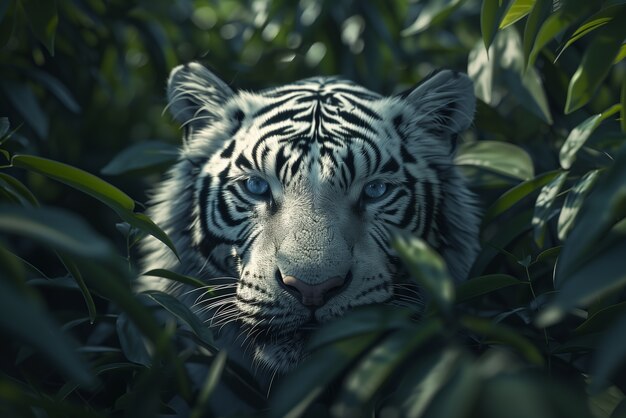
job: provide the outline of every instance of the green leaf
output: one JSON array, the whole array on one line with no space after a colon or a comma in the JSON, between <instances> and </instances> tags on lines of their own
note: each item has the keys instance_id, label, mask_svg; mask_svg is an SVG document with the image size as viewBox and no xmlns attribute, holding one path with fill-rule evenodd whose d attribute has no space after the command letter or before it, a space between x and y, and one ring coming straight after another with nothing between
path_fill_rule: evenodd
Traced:
<instances>
[{"instance_id":1,"label":"green leaf","mask_svg":"<svg viewBox=\"0 0 626 418\"><path fill-rule=\"evenodd\" d=\"M118 317L116 323L116 333L120 343L120 345L125 356L128 361L148 367L152 366L152 359L150 354L151 348L136 325L131 321L126 313L121 313Z\"/></svg>"},{"instance_id":2,"label":"green leaf","mask_svg":"<svg viewBox=\"0 0 626 418\"><path fill-rule=\"evenodd\" d=\"M601 338L601 342L597 350L593 355L590 375L592 376L591 390L595 393L609 385L609 380L621 369L619 367L626 357L626 340L623 335L626 335L626 316L622 316L620 320L607 331Z\"/></svg>"},{"instance_id":3,"label":"green leaf","mask_svg":"<svg viewBox=\"0 0 626 418\"><path fill-rule=\"evenodd\" d=\"M54 48L55 36L58 23L57 4L57 0L19 0L24 10L26 16L30 24L31 29L36 37L46 48L51 55L54 56Z\"/></svg>"},{"instance_id":4,"label":"green leaf","mask_svg":"<svg viewBox=\"0 0 626 418\"><path fill-rule=\"evenodd\" d=\"M130 197L116 187L93 175L83 170L55 161L39 157L27 155L14 155L11 161L13 166L30 170L61 182L85 193L99 200L115 211L121 218L133 226L153 236L165 244L178 256L175 246L168 236L146 215L139 213L134 213L135 203Z\"/></svg>"},{"instance_id":5,"label":"green leaf","mask_svg":"<svg viewBox=\"0 0 626 418\"><path fill-rule=\"evenodd\" d=\"M532 49L529 55L528 63L528 67L533 66L538 55L541 50L560 33L564 31L568 28L581 17L586 15L586 13L594 7L594 3L587 0L564 0L561 7L544 21L540 28L534 41Z\"/></svg>"},{"instance_id":6,"label":"green leaf","mask_svg":"<svg viewBox=\"0 0 626 418\"><path fill-rule=\"evenodd\" d=\"M455 298L453 280L450 276L444 261L438 253L429 247L427 243L418 237L402 237L396 239L392 245L399 255L411 275L417 282L429 295L443 313L449 313Z\"/></svg>"},{"instance_id":7,"label":"green leaf","mask_svg":"<svg viewBox=\"0 0 626 418\"><path fill-rule=\"evenodd\" d=\"M207 325L200 320L189 308L178 299L171 295L166 293L155 291L149 291L141 293L146 295L189 326L200 340L208 346L214 346L213 336Z\"/></svg>"},{"instance_id":8,"label":"green leaf","mask_svg":"<svg viewBox=\"0 0 626 418\"><path fill-rule=\"evenodd\" d=\"M568 136L561 148L559 155L561 166L565 169L569 169L575 159L576 154L599 125L604 120L613 115L621 110L621 105L618 104L613 106L602 113L591 116L573 129Z\"/></svg>"},{"instance_id":9,"label":"green leaf","mask_svg":"<svg viewBox=\"0 0 626 418\"><path fill-rule=\"evenodd\" d=\"M408 36L417 34L422 32L445 21L459 6L463 4L465 0L430 0L426 1L417 18L412 24L401 32L401 36Z\"/></svg>"},{"instance_id":10,"label":"green leaf","mask_svg":"<svg viewBox=\"0 0 626 418\"><path fill-rule=\"evenodd\" d=\"M387 337L364 356L355 367L351 369L345 379L336 402L330 409L334 416L359 418L367 415L375 396L390 379L397 370L402 367L416 350L442 331L443 325L440 320L431 318L424 321L414 328L397 331Z\"/></svg>"},{"instance_id":11,"label":"green leaf","mask_svg":"<svg viewBox=\"0 0 626 418\"><path fill-rule=\"evenodd\" d=\"M486 211L483 217L483 225L486 225L496 217L505 212L531 193L553 180L562 171L556 170L541 174L533 179L525 181L510 189L499 197Z\"/></svg>"},{"instance_id":12,"label":"green leaf","mask_svg":"<svg viewBox=\"0 0 626 418\"><path fill-rule=\"evenodd\" d=\"M28 155L14 155L11 161L13 166L26 169L43 175L63 183L81 191L99 200L117 212L118 214L122 212L133 212L135 205L134 200L117 188L97 177L85 171L63 163L39 157Z\"/></svg>"},{"instance_id":13,"label":"green leaf","mask_svg":"<svg viewBox=\"0 0 626 418\"><path fill-rule=\"evenodd\" d=\"M383 305L384 306L368 306L358 307L349 311L343 316L328 323L312 334L311 338L307 343L307 350L312 351L335 342L341 340L364 334L381 333L404 328L408 328L412 325L410 319L411 311Z\"/></svg>"},{"instance_id":14,"label":"green leaf","mask_svg":"<svg viewBox=\"0 0 626 418\"><path fill-rule=\"evenodd\" d=\"M506 14L500 23L499 29L503 29L515 23L530 13L534 6L537 0L514 0L510 6Z\"/></svg>"},{"instance_id":15,"label":"green leaf","mask_svg":"<svg viewBox=\"0 0 626 418\"><path fill-rule=\"evenodd\" d=\"M30 86L7 80L0 80L0 89L4 92L12 106L17 110L24 120L42 140L47 138L49 125L47 116L44 112Z\"/></svg>"},{"instance_id":16,"label":"green leaf","mask_svg":"<svg viewBox=\"0 0 626 418\"><path fill-rule=\"evenodd\" d=\"M534 239L538 246L542 248L546 226L551 214L551 209L563 184L567 178L568 172L566 171L561 173L549 183L547 185L543 186L536 200L532 222L534 233Z\"/></svg>"},{"instance_id":17,"label":"green leaf","mask_svg":"<svg viewBox=\"0 0 626 418\"><path fill-rule=\"evenodd\" d=\"M505 344L517 349L531 363L540 366L544 365L544 359L539 350L528 340L515 330L501 324L497 324L490 320L476 317L464 316L460 318L460 324L470 331L484 337L488 338L490 343Z\"/></svg>"},{"instance_id":18,"label":"green leaf","mask_svg":"<svg viewBox=\"0 0 626 418\"><path fill-rule=\"evenodd\" d=\"M561 50L557 58L568 48L575 42L588 34L610 22L614 17L625 6L621 5L618 5L605 8L596 13L579 26L566 43Z\"/></svg>"},{"instance_id":19,"label":"green leaf","mask_svg":"<svg viewBox=\"0 0 626 418\"><path fill-rule=\"evenodd\" d=\"M555 286L560 287L565 279L575 272L595 254L599 244L604 242L607 234L616 223L626 217L626 146L623 146L616 156L613 165L600 176L593 191L586 199L579 213L577 222L564 245L555 274Z\"/></svg>"},{"instance_id":20,"label":"green leaf","mask_svg":"<svg viewBox=\"0 0 626 418\"><path fill-rule=\"evenodd\" d=\"M433 418L447 418L452 417L465 418L469 418L472 410L476 408L478 395L481 393L484 376L475 364L467 361L461 363L447 381L433 398L424 414L424 417Z\"/></svg>"},{"instance_id":21,"label":"green leaf","mask_svg":"<svg viewBox=\"0 0 626 418\"><path fill-rule=\"evenodd\" d=\"M177 160L178 150L175 146L159 141L146 141L131 146L127 148L114 157L101 171L102 174L109 175L117 175L134 171L160 167L164 165L170 164Z\"/></svg>"},{"instance_id":22,"label":"green leaf","mask_svg":"<svg viewBox=\"0 0 626 418\"><path fill-rule=\"evenodd\" d=\"M578 213L585 200L587 194L596 181L600 171L598 170L591 170L580 179L578 181L568 193L562 208L558 221L558 236L561 241L565 240L569 232L574 225L575 220Z\"/></svg>"},{"instance_id":23,"label":"green leaf","mask_svg":"<svg viewBox=\"0 0 626 418\"><path fill-rule=\"evenodd\" d=\"M620 317L626 314L626 302L621 302L602 309L596 312L581 324L573 331L574 335L581 335L593 333L603 332Z\"/></svg>"},{"instance_id":24,"label":"green leaf","mask_svg":"<svg viewBox=\"0 0 626 418\"><path fill-rule=\"evenodd\" d=\"M555 283L558 292L555 298L538 317L536 322L539 327L549 326L559 321L569 312L577 307L587 305L601 297L618 291L626 286L626 271L623 267L626 250L626 221L622 221L614 227L612 231L604 237L602 245L598 246L595 256L569 273L566 277L562 276L564 270L559 268L563 261L567 261L566 253L561 256L556 270ZM564 247L564 252L575 236L573 231ZM578 223L574 231L578 229L582 223Z\"/></svg>"},{"instance_id":25,"label":"green leaf","mask_svg":"<svg viewBox=\"0 0 626 418\"><path fill-rule=\"evenodd\" d=\"M8 118L6 117L0 117L0 139L3 139L8 133L10 129L10 122Z\"/></svg>"},{"instance_id":26,"label":"green leaf","mask_svg":"<svg viewBox=\"0 0 626 418\"><path fill-rule=\"evenodd\" d=\"M403 378L401 384L397 385L397 392L392 394L390 400L386 403L385 407L389 406L399 411L398 416L409 418L429 417L428 408L435 402L438 395L458 375L458 370L467 366L471 363L471 359L463 352L454 346L443 346L440 350L431 350L415 358L413 364L407 364L407 372Z\"/></svg>"},{"instance_id":27,"label":"green leaf","mask_svg":"<svg viewBox=\"0 0 626 418\"><path fill-rule=\"evenodd\" d=\"M219 382L225 367L227 358L226 351L220 351L215 358L208 373L204 384L198 396L195 407L191 413L190 418L202 418L205 414L208 404L208 402Z\"/></svg>"},{"instance_id":28,"label":"green leaf","mask_svg":"<svg viewBox=\"0 0 626 418\"><path fill-rule=\"evenodd\" d=\"M570 81L565 108L565 113L568 114L580 108L590 100L608 73L622 46L622 42L626 36L626 27L623 23L626 19L626 6L620 12L616 14L612 21L596 31L594 38L586 49L580 65Z\"/></svg>"},{"instance_id":29,"label":"green leaf","mask_svg":"<svg viewBox=\"0 0 626 418\"><path fill-rule=\"evenodd\" d=\"M67 87L61 83L58 79L40 70L29 68L26 73L35 81L39 83L51 93L69 110L74 113L80 113L81 108Z\"/></svg>"},{"instance_id":30,"label":"green leaf","mask_svg":"<svg viewBox=\"0 0 626 418\"><path fill-rule=\"evenodd\" d=\"M60 259L68 271L72 276L77 284L84 298L88 310L90 322L93 325L97 314L95 305L92 296L83 279L80 271L74 262L70 259L60 254L57 254Z\"/></svg>"},{"instance_id":31,"label":"green leaf","mask_svg":"<svg viewBox=\"0 0 626 418\"><path fill-rule=\"evenodd\" d=\"M483 0L481 9L480 20L481 30L484 46L487 51L490 47L497 32L500 22L504 15L504 8L502 8L502 0Z\"/></svg>"},{"instance_id":32,"label":"green leaf","mask_svg":"<svg viewBox=\"0 0 626 418\"><path fill-rule=\"evenodd\" d=\"M26 237L65 253L91 259L106 259L113 257L113 252L108 242L94 232L82 219L59 209L11 206L0 206L0 231L11 234L15 234Z\"/></svg>"},{"instance_id":33,"label":"green leaf","mask_svg":"<svg viewBox=\"0 0 626 418\"><path fill-rule=\"evenodd\" d=\"M168 279L174 281L192 286L196 288L207 288L207 291L210 291L210 287L208 287L206 283L197 278L180 274L169 270L163 269L154 269L149 271L142 274L144 276L149 276L160 277Z\"/></svg>"},{"instance_id":34,"label":"green leaf","mask_svg":"<svg viewBox=\"0 0 626 418\"><path fill-rule=\"evenodd\" d=\"M457 286L456 293L457 291L456 303L461 303L480 296L505 288L526 283L512 276L505 274L490 274L473 278L461 283Z\"/></svg>"},{"instance_id":35,"label":"green leaf","mask_svg":"<svg viewBox=\"0 0 626 418\"><path fill-rule=\"evenodd\" d=\"M37 199L27 187L21 182L14 177L0 172L0 185L5 184L3 187L8 187L13 192L20 197L22 201L33 206L39 206L39 203Z\"/></svg>"},{"instance_id":36,"label":"green leaf","mask_svg":"<svg viewBox=\"0 0 626 418\"><path fill-rule=\"evenodd\" d=\"M620 119L621 130L622 132L626 132L626 78L622 81L621 90L620 101L621 106Z\"/></svg>"},{"instance_id":37,"label":"green leaf","mask_svg":"<svg viewBox=\"0 0 626 418\"><path fill-rule=\"evenodd\" d=\"M292 418L300 417L337 376L341 374L353 360L369 347L377 338L380 334L374 333L352 337L341 341L315 352L301 363L299 367L283 378L270 401L269 417Z\"/></svg>"},{"instance_id":38,"label":"green leaf","mask_svg":"<svg viewBox=\"0 0 626 418\"><path fill-rule=\"evenodd\" d=\"M529 62L529 58L537 36L542 25L550 15L552 10L553 0L536 0L527 20L524 31L523 40L523 50L525 66L526 68L533 67Z\"/></svg>"},{"instance_id":39,"label":"green leaf","mask_svg":"<svg viewBox=\"0 0 626 418\"><path fill-rule=\"evenodd\" d=\"M479 167L503 175L523 180L528 180L534 177L534 172L532 160L526 151L519 147L509 143L494 141L480 141L473 143L463 144L459 149L458 153L455 159L457 165L466 165Z\"/></svg>"},{"instance_id":40,"label":"green leaf","mask_svg":"<svg viewBox=\"0 0 626 418\"><path fill-rule=\"evenodd\" d=\"M51 315L40 306L19 292L2 277L0 281L0 328L6 333L23 343L27 344L48 358L55 367L70 379L82 385L93 385L95 381L93 376L75 350L75 344L60 331L58 325L51 320Z\"/></svg>"}]
</instances>

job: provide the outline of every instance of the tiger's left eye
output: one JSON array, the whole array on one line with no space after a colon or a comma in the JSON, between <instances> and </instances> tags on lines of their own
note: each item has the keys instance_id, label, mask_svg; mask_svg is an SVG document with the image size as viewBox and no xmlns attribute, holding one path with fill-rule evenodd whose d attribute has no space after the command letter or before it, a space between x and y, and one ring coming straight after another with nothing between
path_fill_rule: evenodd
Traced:
<instances>
[{"instance_id":1,"label":"tiger's left eye","mask_svg":"<svg viewBox=\"0 0 626 418\"><path fill-rule=\"evenodd\" d=\"M363 195L368 199L377 199L381 197L386 193L388 188L387 184L381 181L373 181L366 184L363 190Z\"/></svg>"},{"instance_id":2,"label":"tiger's left eye","mask_svg":"<svg viewBox=\"0 0 626 418\"><path fill-rule=\"evenodd\" d=\"M269 188L268 182L263 179L259 177L254 176L249 178L245 181L246 189L251 193L255 195L264 195L268 192Z\"/></svg>"}]
</instances>

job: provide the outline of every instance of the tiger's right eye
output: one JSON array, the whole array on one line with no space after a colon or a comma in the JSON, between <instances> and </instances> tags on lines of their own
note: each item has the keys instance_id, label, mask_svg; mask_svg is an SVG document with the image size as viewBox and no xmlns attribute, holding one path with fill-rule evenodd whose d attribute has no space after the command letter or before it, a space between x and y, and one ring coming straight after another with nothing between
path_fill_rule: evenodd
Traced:
<instances>
[{"instance_id":1,"label":"tiger's right eye","mask_svg":"<svg viewBox=\"0 0 626 418\"><path fill-rule=\"evenodd\" d=\"M246 188L250 193L256 195L261 196L266 195L269 190L269 183L263 179L257 176L253 176L245 180L245 184Z\"/></svg>"}]
</instances>

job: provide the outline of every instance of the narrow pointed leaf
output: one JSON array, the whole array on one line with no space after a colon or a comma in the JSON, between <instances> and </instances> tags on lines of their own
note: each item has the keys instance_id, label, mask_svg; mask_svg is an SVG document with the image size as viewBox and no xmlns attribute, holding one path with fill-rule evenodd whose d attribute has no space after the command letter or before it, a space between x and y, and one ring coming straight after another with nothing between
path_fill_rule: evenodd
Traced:
<instances>
[{"instance_id":1,"label":"narrow pointed leaf","mask_svg":"<svg viewBox=\"0 0 626 418\"><path fill-rule=\"evenodd\" d=\"M558 222L558 235L560 240L564 241L574 225L578 212L583 204L588 192L595 183L599 174L599 170L592 170L584 175L574 186L569 192L562 207Z\"/></svg>"},{"instance_id":2,"label":"narrow pointed leaf","mask_svg":"<svg viewBox=\"0 0 626 418\"><path fill-rule=\"evenodd\" d=\"M541 189L536 201L532 223L534 231L534 239L538 246L542 248L546 225L551 213L551 209L562 186L567 178L568 172L563 172L555 178Z\"/></svg>"},{"instance_id":3,"label":"narrow pointed leaf","mask_svg":"<svg viewBox=\"0 0 626 418\"><path fill-rule=\"evenodd\" d=\"M598 87L607 75L622 46L623 41L626 37L626 25L622 22L626 21L626 7L620 13L616 14L612 21L608 23L594 33L594 38L586 49L580 65L570 81L565 109L565 113L568 114L584 106L592 97L595 93Z\"/></svg>"},{"instance_id":4,"label":"narrow pointed leaf","mask_svg":"<svg viewBox=\"0 0 626 418\"><path fill-rule=\"evenodd\" d=\"M529 14L535 4L536 0L514 0L508 10L506 14L500 23L499 29L503 29L515 23L524 17Z\"/></svg>"}]
</instances>

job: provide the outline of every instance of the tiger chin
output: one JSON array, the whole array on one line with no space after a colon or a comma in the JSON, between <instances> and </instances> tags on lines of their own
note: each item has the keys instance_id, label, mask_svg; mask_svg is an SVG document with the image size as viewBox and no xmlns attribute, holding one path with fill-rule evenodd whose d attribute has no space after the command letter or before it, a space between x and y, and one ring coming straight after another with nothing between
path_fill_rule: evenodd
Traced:
<instances>
[{"instance_id":1,"label":"tiger chin","mask_svg":"<svg viewBox=\"0 0 626 418\"><path fill-rule=\"evenodd\" d=\"M445 70L436 72L414 88L388 98L339 77L315 77L259 91L235 91L201 64L192 63L174 68L167 83L168 109L185 133L177 162L156 188L149 213L156 223L169 234L180 255L180 261L161 242L149 237L143 243L143 271L161 267L202 279L214 291L202 294L167 280L141 276L139 288L167 291L185 301L218 335L218 344L252 366L284 374L307 355L304 348L310 331L358 306L374 304L420 305L419 291L402 284L403 268L390 243L398 232L422 237L443 256L454 279L463 281L478 250L478 217L475 203L453 161L456 137L472 123L475 106L472 82L465 74Z\"/></svg>"}]
</instances>

